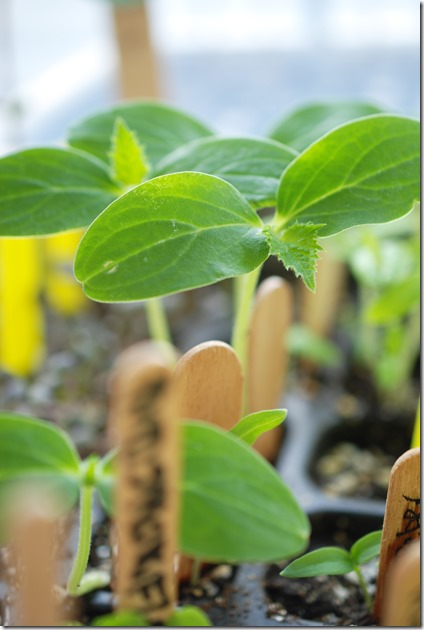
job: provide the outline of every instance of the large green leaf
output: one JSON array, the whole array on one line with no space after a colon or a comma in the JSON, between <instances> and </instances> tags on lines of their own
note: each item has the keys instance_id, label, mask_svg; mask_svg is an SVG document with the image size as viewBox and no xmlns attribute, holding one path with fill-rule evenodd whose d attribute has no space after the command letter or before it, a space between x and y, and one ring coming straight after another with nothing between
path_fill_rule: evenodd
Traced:
<instances>
[{"instance_id":1,"label":"large green leaf","mask_svg":"<svg viewBox=\"0 0 424 630\"><path fill-rule=\"evenodd\" d=\"M148 161L153 166L166 155L180 146L200 137L212 135L212 131L194 118L180 111L165 105L151 102L135 102L123 104L101 113L89 117L76 124L69 132L68 141L70 145L86 151L107 162L115 122L118 117L122 118L129 129L136 133L139 141L146 151Z\"/></svg>"},{"instance_id":2,"label":"large green leaf","mask_svg":"<svg viewBox=\"0 0 424 630\"><path fill-rule=\"evenodd\" d=\"M60 500L59 510L67 510L77 501L80 483L80 459L73 445L65 433L48 422L9 412L1 412L0 417L0 515L4 507L3 502L9 498L12 491L17 489L19 485L29 483L40 488L40 492L55 492L55 497Z\"/></svg>"},{"instance_id":3,"label":"large green leaf","mask_svg":"<svg viewBox=\"0 0 424 630\"><path fill-rule=\"evenodd\" d=\"M285 577L292 578L298 578L345 574L354 570L354 564L350 555L347 551L338 547L324 547L306 554L290 563L280 574Z\"/></svg>"},{"instance_id":4,"label":"large green leaf","mask_svg":"<svg viewBox=\"0 0 424 630\"><path fill-rule=\"evenodd\" d=\"M182 551L189 555L211 561L254 562L278 560L292 557L300 553L306 546L310 531L308 519L285 484L271 465L239 439L212 425L194 422L184 424L184 452L182 494L181 527L180 538Z\"/></svg>"},{"instance_id":5,"label":"large green leaf","mask_svg":"<svg viewBox=\"0 0 424 630\"><path fill-rule=\"evenodd\" d=\"M342 126L320 139L307 149L287 167L281 178L278 196L277 214L282 228L293 222L326 224L320 231L320 236L329 235L359 224L372 223L383 223L398 218L411 210L420 193L420 134L418 122L409 118L382 114L360 119Z\"/></svg>"},{"instance_id":6,"label":"large green leaf","mask_svg":"<svg viewBox=\"0 0 424 630\"><path fill-rule=\"evenodd\" d=\"M216 177L198 173L178 173L155 178L135 188L110 205L92 224L83 237L76 255L75 273L88 296L98 301L113 302L137 300L168 294L209 284L253 270L267 258L269 249L265 235L261 232L262 222L244 198L231 185Z\"/></svg>"},{"instance_id":7,"label":"large green leaf","mask_svg":"<svg viewBox=\"0 0 424 630\"><path fill-rule=\"evenodd\" d=\"M155 175L186 171L194 171L215 175L227 181L240 191L253 206L260 207L267 205L275 205L279 180L284 169L296 156L297 152L274 141L249 138L202 138L181 147L166 157L160 162L155 170Z\"/></svg>"},{"instance_id":8,"label":"large green leaf","mask_svg":"<svg viewBox=\"0 0 424 630\"><path fill-rule=\"evenodd\" d=\"M99 161L78 151L53 148L25 150L0 159L0 236L46 235L77 228L85 227L112 201L121 193L118 187L111 181L107 168Z\"/></svg>"},{"instance_id":9,"label":"large green leaf","mask_svg":"<svg viewBox=\"0 0 424 630\"><path fill-rule=\"evenodd\" d=\"M380 113L381 109L368 103L352 102L340 102L338 103L319 103L305 106L298 109L281 119L269 133L270 137L280 142L302 151L313 142L336 127L347 122L369 115Z\"/></svg>"}]
</instances>

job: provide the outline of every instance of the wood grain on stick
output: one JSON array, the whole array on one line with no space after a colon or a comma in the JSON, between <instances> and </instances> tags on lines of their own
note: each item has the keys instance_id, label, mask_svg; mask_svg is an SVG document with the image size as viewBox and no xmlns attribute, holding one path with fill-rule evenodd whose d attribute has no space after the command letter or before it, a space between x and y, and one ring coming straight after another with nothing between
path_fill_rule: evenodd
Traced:
<instances>
[{"instance_id":1,"label":"wood grain on stick","mask_svg":"<svg viewBox=\"0 0 424 630\"><path fill-rule=\"evenodd\" d=\"M420 448L409 450L400 457L393 466L390 478L384 519L377 588L374 607L374 615L377 620L381 618L383 602L385 598L386 579L392 563L397 553L407 545L420 537Z\"/></svg>"},{"instance_id":2,"label":"wood grain on stick","mask_svg":"<svg viewBox=\"0 0 424 630\"><path fill-rule=\"evenodd\" d=\"M334 326L339 309L342 301L346 276L346 264L332 258L327 252L321 252L317 265L317 288L315 293L309 290L302 281L300 288L300 319L302 324L306 326L313 332L319 336L324 338L328 337Z\"/></svg>"},{"instance_id":3,"label":"wood grain on stick","mask_svg":"<svg viewBox=\"0 0 424 630\"><path fill-rule=\"evenodd\" d=\"M43 510L41 506L34 503L28 494L29 501L21 501L19 507L24 508L16 512L13 519L13 526L12 561L17 570L16 600L16 626L47 627L58 627L62 621L54 592L54 588L57 578L57 573L56 559L54 554L56 529L54 522L47 514L47 510Z\"/></svg>"},{"instance_id":4,"label":"wood grain on stick","mask_svg":"<svg viewBox=\"0 0 424 630\"><path fill-rule=\"evenodd\" d=\"M261 283L258 288L252 312L248 346L247 401L247 412L251 413L264 410L278 408L281 397L288 366L288 355L286 347L287 334L293 318L293 298L292 289L288 282L279 277L274 276L268 278ZM255 444L255 448L266 458L273 461L277 455L281 440L282 430L281 426L262 435Z\"/></svg>"},{"instance_id":5,"label":"wood grain on stick","mask_svg":"<svg viewBox=\"0 0 424 630\"><path fill-rule=\"evenodd\" d=\"M421 627L421 593L420 572L421 568L420 557L420 542L416 540L402 549L392 562L387 576L382 615L382 625L390 627Z\"/></svg>"},{"instance_id":6,"label":"wood grain on stick","mask_svg":"<svg viewBox=\"0 0 424 630\"><path fill-rule=\"evenodd\" d=\"M144 342L127 349L119 358L112 380L110 422L116 425L119 448L118 457L118 475L116 503L118 546L119 550L116 580L118 604L120 610L133 610L143 614L152 622L165 622L172 612L176 599L174 573L174 557L177 545L178 510L177 499L177 485L180 471L179 462L178 426L171 370L159 348L151 342Z\"/></svg>"},{"instance_id":7,"label":"wood grain on stick","mask_svg":"<svg viewBox=\"0 0 424 630\"><path fill-rule=\"evenodd\" d=\"M152 45L150 30L148 9L145 2L114 7L114 23L119 55L119 60L121 91L122 97L127 98L149 97L153 98L159 96L157 62L154 49Z\"/></svg>"},{"instance_id":8,"label":"wood grain on stick","mask_svg":"<svg viewBox=\"0 0 424 630\"><path fill-rule=\"evenodd\" d=\"M175 379L178 391L179 409L179 416L184 419L196 419L212 423L224 429L229 430L240 420L242 411L242 392L243 382L241 365L235 352L228 344L217 341L211 341L197 345L181 357L175 368Z\"/></svg>"}]
</instances>

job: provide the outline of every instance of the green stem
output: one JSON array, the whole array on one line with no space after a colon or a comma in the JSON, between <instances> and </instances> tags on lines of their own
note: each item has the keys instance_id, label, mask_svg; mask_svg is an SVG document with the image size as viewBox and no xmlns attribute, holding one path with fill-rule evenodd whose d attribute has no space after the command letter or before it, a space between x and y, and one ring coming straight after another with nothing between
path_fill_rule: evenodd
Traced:
<instances>
[{"instance_id":1,"label":"green stem","mask_svg":"<svg viewBox=\"0 0 424 630\"><path fill-rule=\"evenodd\" d=\"M78 545L74 563L68 580L67 589L68 593L72 596L78 595L79 585L87 567L89 556L91 543L92 521L92 509L94 486L90 484L88 485L83 485L81 489L80 502L80 523Z\"/></svg>"},{"instance_id":2,"label":"green stem","mask_svg":"<svg viewBox=\"0 0 424 630\"><path fill-rule=\"evenodd\" d=\"M240 360L244 381L244 407L246 406L247 392L248 349L248 335L251 317L252 305L258 280L262 266L261 265L248 274L244 275L238 286L237 297L237 305L235 318L231 343Z\"/></svg>"},{"instance_id":3,"label":"green stem","mask_svg":"<svg viewBox=\"0 0 424 630\"><path fill-rule=\"evenodd\" d=\"M192 562L190 581L191 586L195 586L198 582L200 577L201 566L201 562L198 558L194 558Z\"/></svg>"},{"instance_id":4,"label":"green stem","mask_svg":"<svg viewBox=\"0 0 424 630\"><path fill-rule=\"evenodd\" d=\"M175 365L177 357L173 348L172 343L171 335L166 314L164 309L162 300L158 298L153 298L145 301L147 324L150 338L153 340L163 344L163 348L171 366Z\"/></svg>"},{"instance_id":5,"label":"green stem","mask_svg":"<svg viewBox=\"0 0 424 630\"><path fill-rule=\"evenodd\" d=\"M364 598L364 599L369 610L372 610L372 601L369 593L367 587L366 583L361 570L359 566L356 565L354 568L355 573L357 574L359 585L363 594Z\"/></svg>"}]
</instances>

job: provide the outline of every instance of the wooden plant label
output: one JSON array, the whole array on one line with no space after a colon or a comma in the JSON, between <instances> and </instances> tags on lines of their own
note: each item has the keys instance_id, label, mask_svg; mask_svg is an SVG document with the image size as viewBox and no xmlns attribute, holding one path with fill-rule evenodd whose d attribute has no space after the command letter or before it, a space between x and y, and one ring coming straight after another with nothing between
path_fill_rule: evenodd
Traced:
<instances>
[{"instance_id":1,"label":"wooden plant label","mask_svg":"<svg viewBox=\"0 0 424 630\"><path fill-rule=\"evenodd\" d=\"M321 252L317 265L317 290L313 294L302 282L300 288L301 322L316 334L322 337L327 337L333 328L339 309L343 294L344 286L346 279L346 265L343 263L332 258L328 252Z\"/></svg>"},{"instance_id":2,"label":"wooden plant label","mask_svg":"<svg viewBox=\"0 0 424 630\"><path fill-rule=\"evenodd\" d=\"M228 430L232 428L240 419L242 411L242 394L243 380L240 362L235 352L228 344L216 341L211 341L197 345L185 354L178 362L175 369L175 378L178 391L179 409L179 417L186 419L194 419L207 421Z\"/></svg>"},{"instance_id":3,"label":"wooden plant label","mask_svg":"<svg viewBox=\"0 0 424 630\"><path fill-rule=\"evenodd\" d=\"M274 276L268 278L261 283L258 289L253 308L249 336L248 357L247 392L247 409L249 413L278 407L281 396L288 365L288 356L286 348L286 337L293 318L293 298L292 289L288 282L279 277ZM272 431L266 433L260 437L255 446L267 459L273 460L277 454L282 427L278 427Z\"/></svg>"},{"instance_id":4,"label":"wooden plant label","mask_svg":"<svg viewBox=\"0 0 424 630\"><path fill-rule=\"evenodd\" d=\"M420 449L416 448L406 451L396 462L392 469L389 484L384 521L377 586L374 609L374 617L379 620L382 613L382 604L385 598L386 578L392 562L398 552L413 541L420 538Z\"/></svg>"},{"instance_id":5,"label":"wooden plant label","mask_svg":"<svg viewBox=\"0 0 424 630\"><path fill-rule=\"evenodd\" d=\"M153 623L166 621L173 610L175 602L174 557L177 544L177 485L179 473L178 427L172 380L172 372L158 347L150 342L144 342L131 347L120 356L112 381L111 402L111 422L116 425L119 446L118 463L117 503L118 561L116 579L118 606L120 610L132 610L143 614Z\"/></svg>"},{"instance_id":6,"label":"wooden plant label","mask_svg":"<svg viewBox=\"0 0 424 630\"><path fill-rule=\"evenodd\" d=\"M54 555L52 542L55 538L56 530L54 522L46 516L47 511L41 509L31 499L19 502L19 506L23 508L16 513L12 524L13 528L12 561L17 570L16 586L17 596L16 607L14 613L17 622L15 626L36 626L58 627L63 620L60 616L54 590L57 569Z\"/></svg>"},{"instance_id":7,"label":"wooden plant label","mask_svg":"<svg viewBox=\"0 0 424 630\"><path fill-rule=\"evenodd\" d=\"M411 627L421 627L421 612L420 571L421 567L420 558L420 542L416 540L400 551L391 564L386 580L385 594L382 609L382 625L392 627L404 626Z\"/></svg>"}]
</instances>

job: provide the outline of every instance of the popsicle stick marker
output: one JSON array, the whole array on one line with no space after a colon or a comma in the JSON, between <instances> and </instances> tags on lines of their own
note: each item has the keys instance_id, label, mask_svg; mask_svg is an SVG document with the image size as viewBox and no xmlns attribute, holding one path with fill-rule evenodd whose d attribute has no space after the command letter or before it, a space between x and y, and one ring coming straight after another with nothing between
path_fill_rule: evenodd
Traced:
<instances>
[{"instance_id":1,"label":"popsicle stick marker","mask_svg":"<svg viewBox=\"0 0 424 630\"><path fill-rule=\"evenodd\" d=\"M288 363L288 355L286 349L286 337L293 318L293 295L291 286L280 277L274 276L266 279L259 286L255 299L252 312L248 346L247 401L247 413L253 413L259 411L278 407L284 385ZM282 427L278 427L264 434L256 442L255 447L263 456L272 461L277 455L281 435Z\"/></svg>"},{"instance_id":2,"label":"popsicle stick marker","mask_svg":"<svg viewBox=\"0 0 424 630\"><path fill-rule=\"evenodd\" d=\"M398 459L392 469L389 484L384 521L377 586L374 608L374 617L379 621L382 613L382 605L385 598L386 578L395 557L404 547L420 537L420 448L409 450Z\"/></svg>"},{"instance_id":3,"label":"popsicle stick marker","mask_svg":"<svg viewBox=\"0 0 424 630\"><path fill-rule=\"evenodd\" d=\"M55 538L56 530L55 524L48 516L48 509L36 504L26 494L27 500L19 500L19 511L15 512L12 523L13 542L12 547L12 561L16 569L16 586L17 599L13 612L16 622L12 625L21 626L59 626L61 621L59 608L54 592L57 569L52 542Z\"/></svg>"},{"instance_id":4,"label":"popsicle stick marker","mask_svg":"<svg viewBox=\"0 0 424 630\"><path fill-rule=\"evenodd\" d=\"M235 352L228 344L216 341L211 341L197 345L181 357L175 368L175 378L178 391L179 409L179 417L186 419L194 419L208 421L229 431L240 419L242 411L242 395L243 381L241 365Z\"/></svg>"},{"instance_id":5,"label":"popsicle stick marker","mask_svg":"<svg viewBox=\"0 0 424 630\"><path fill-rule=\"evenodd\" d=\"M151 342L144 342L133 346L121 354L112 378L110 420L116 427L119 446L116 507L119 556L116 574L116 588L119 609L140 612L152 623L165 622L173 610L175 602L174 558L177 542L177 483L179 472L178 426L172 376L172 372L159 348Z\"/></svg>"},{"instance_id":6,"label":"popsicle stick marker","mask_svg":"<svg viewBox=\"0 0 424 630\"><path fill-rule=\"evenodd\" d=\"M400 551L393 561L388 573L382 612L382 625L392 627L421 627L421 613L420 570L421 566L420 559L420 542L416 540Z\"/></svg>"}]
</instances>

